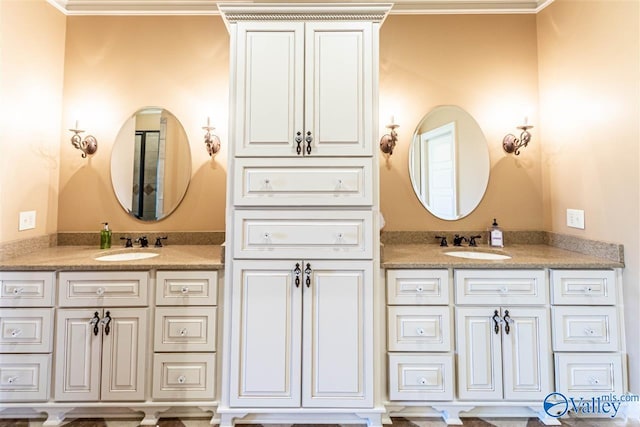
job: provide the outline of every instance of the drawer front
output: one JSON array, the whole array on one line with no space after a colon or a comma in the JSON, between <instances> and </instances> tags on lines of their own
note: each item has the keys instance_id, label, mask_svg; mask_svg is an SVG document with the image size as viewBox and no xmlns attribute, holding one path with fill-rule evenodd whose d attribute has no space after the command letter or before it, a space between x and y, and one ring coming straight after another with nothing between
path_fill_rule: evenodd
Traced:
<instances>
[{"instance_id":1,"label":"drawer front","mask_svg":"<svg viewBox=\"0 0 640 427\"><path fill-rule=\"evenodd\" d=\"M157 353L154 356L154 369L152 398L156 400L187 400L191 399L204 400L215 400L215 376L216 356L212 353L191 354Z\"/></svg>"},{"instance_id":2,"label":"drawer front","mask_svg":"<svg viewBox=\"0 0 640 427\"><path fill-rule=\"evenodd\" d=\"M121 306L147 306L148 278L148 272L60 272L59 277L59 305L69 307L106 306L114 307Z\"/></svg>"},{"instance_id":3,"label":"drawer front","mask_svg":"<svg viewBox=\"0 0 640 427\"><path fill-rule=\"evenodd\" d=\"M165 352L196 351L205 351L212 352L216 350L216 322L217 312L216 307L157 307L155 313L154 351Z\"/></svg>"},{"instance_id":4,"label":"drawer front","mask_svg":"<svg viewBox=\"0 0 640 427\"><path fill-rule=\"evenodd\" d=\"M624 392L623 375L623 359L621 354L573 353L555 354L557 390L567 396L571 396L588 398L594 396L600 396L611 393L619 395Z\"/></svg>"},{"instance_id":5,"label":"drawer front","mask_svg":"<svg viewBox=\"0 0 640 427\"><path fill-rule=\"evenodd\" d=\"M553 307L552 310L554 335L553 340L553 350L558 351L618 351L618 319L616 307L600 307Z\"/></svg>"},{"instance_id":6,"label":"drawer front","mask_svg":"<svg viewBox=\"0 0 640 427\"><path fill-rule=\"evenodd\" d=\"M52 351L53 309L49 308L38 308L34 309L0 309L0 352L7 353L47 353Z\"/></svg>"},{"instance_id":7,"label":"drawer front","mask_svg":"<svg viewBox=\"0 0 640 427\"><path fill-rule=\"evenodd\" d=\"M548 302L545 270L456 270L454 274L456 299L456 304L491 305L542 305Z\"/></svg>"},{"instance_id":8,"label":"drawer front","mask_svg":"<svg viewBox=\"0 0 640 427\"><path fill-rule=\"evenodd\" d=\"M553 304L562 305L615 305L617 299L616 290L616 276L614 271L610 270L553 270L551 273L551 281L553 300Z\"/></svg>"},{"instance_id":9,"label":"drawer front","mask_svg":"<svg viewBox=\"0 0 640 427\"><path fill-rule=\"evenodd\" d=\"M451 311L450 307L432 306L423 306L413 307L396 306L388 308L388 351L453 351L450 334L453 329Z\"/></svg>"},{"instance_id":10,"label":"drawer front","mask_svg":"<svg viewBox=\"0 0 640 427\"><path fill-rule=\"evenodd\" d=\"M236 206L328 206L368 206L372 205L372 193L370 185L372 174L372 158L330 158L280 159L274 158L265 163L264 159L237 158L235 171L234 202Z\"/></svg>"},{"instance_id":11,"label":"drawer front","mask_svg":"<svg viewBox=\"0 0 640 427\"><path fill-rule=\"evenodd\" d=\"M405 270L386 270L387 300L388 304L393 305L447 305L449 302L449 275L448 270L420 270L409 269Z\"/></svg>"},{"instance_id":12,"label":"drawer front","mask_svg":"<svg viewBox=\"0 0 640 427\"><path fill-rule=\"evenodd\" d=\"M308 258L333 259L342 257L353 259L372 259L372 249L369 237L372 225L372 211L236 211L234 226L238 244L235 245L235 258L300 258L304 252Z\"/></svg>"},{"instance_id":13,"label":"drawer front","mask_svg":"<svg viewBox=\"0 0 640 427\"><path fill-rule=\"evenodd\" d=\"M54 293L55 277L55 272L0 272L0 307L30 307L53 306L54 301L53 297Z\"/></svg>"},{"instance_id":14,"label":"drawer front","mask_svg":"<svg viewBox=\"0 0 640 427\"><path fill-rule=\"evenodd\" d=\"M448 401L453 400L454 381L453 376L453 355L449 354L438 355L428 354L389 354L389 390L390 400L433 401Z\"/></svg>"},{"instance_id":15,"label":"drawer front","mask_svg":"<svg viewBox=\"0 0 640 427\"><path fill-rule=\"evenodd\" d=\"M216 305L217 301L217 287L218 275L216 271L158 271L156 278L156 305L179 305L183 306L194 305Z\"/></svg>"},{"instance_id":16,"label":"drawer front","mask_svg":"<svg viewBox=\"0 0 640 427\"><path fill-rule=\"evenodd\" d=\"M0 402L13 402L46 401L49 399L49 382L51 366L51 354L21 354L19 355L3 355L0 358Z\"/></svg>"}]
</instances>

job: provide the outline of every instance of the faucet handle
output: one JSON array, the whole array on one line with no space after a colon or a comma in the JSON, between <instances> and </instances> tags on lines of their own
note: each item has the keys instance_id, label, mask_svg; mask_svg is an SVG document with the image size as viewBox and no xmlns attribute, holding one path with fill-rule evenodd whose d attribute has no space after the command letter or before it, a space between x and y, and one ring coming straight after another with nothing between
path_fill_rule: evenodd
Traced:
<instances>
[{"instance_id":1,"label":"faucet handle","mask_svg":"<svg viewBox=\"0 0 640 427\"><path fill-rule=\"evenodd\" d=\"M148 247L148 240L147 236L142 236L137 239L136 240L137 243L140 243L140 247L143 248L144 248Z\"/></svg>"},{"instance_id":2,"label":"faucet handle","mask_svg":"<svg viewBox=\"0 0 640 427\"><path fill-rule=\"evenodd\" d=\"M440 246L443 247L447 247L448 245L447 241L446 236L435 236L436 239L441 239Z\"/></svg>"},{"instance_id":3,"label":"faucet handle","mask_svg":"<svg viewBox=\"0 0 640 427\"><path fill-rule=\"evenodd\" d=\"M470 236L469 245L471 247L477 247L477 244L476 239L482 238L481 237L481 235L478 235L474 236Z\"/></svg>"},{"instance_id":4,"label":"faucet handle","mask_svg":"<svg viewBox=\"0 0 640 427\"><path fill-rule=\"evenodd\" d=\"M156 239L154 246L157 247L162 247L163 245L161 241L161 240L165 240L169 237L165 236L161 236L163 237L158 236Z\"/></svg>"},{"instance_id":5,"label":"faucet handle","mask_svg":"<svg viewBox=\"0 0 640 427\"><path fill-rule=\"evenodd\" d=\"M120 237L120 240L126 240L125 245L126 248L133 247L132 237Z\"/></svg>"}]
</instances>

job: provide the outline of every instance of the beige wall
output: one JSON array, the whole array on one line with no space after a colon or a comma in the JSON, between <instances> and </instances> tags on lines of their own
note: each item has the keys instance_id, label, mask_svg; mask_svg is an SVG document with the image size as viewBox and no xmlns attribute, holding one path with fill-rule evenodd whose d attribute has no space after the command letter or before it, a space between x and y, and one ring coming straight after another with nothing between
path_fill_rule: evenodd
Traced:
<instances>
[{"instance_id":1,"label":"beige wall","mask_svg":"<svg viewBox=\"0 0 640 427\"><path fill-rule=\"evenodd\" d=\"M624 244L626 267L624 271L624 295L632 391L640 392L640 244L640 65L640 2L636 0L557 0L538 15L541 130L543 149L544 206L548 216L545 222L545 229L561 233ZM566 208L584 209L585 213L585 231L566 227Z\"/></svg>"},{"instance_id":2,"label":"beige wall","mask_svg":"<svg viewBox=\"0 0 640 427\"><path fill-rule=\"evenodd\" d=\"M381 28L380 115L383 126L392 114L399 125L399 143L388 162L380 161L381 209L386 221L386 230L481 230L489 226L495 216L506 230L541 229L543 225L541 166L541 146L537 128L533 130L533 142L518 158L503 152L501 142L505 134L515 132L526 114L534 125L538 125L538 101L536 41L536 19L534 15L430 15L420 16L390 15ZM477 121L487 139L491 162L491 172L487 191L478 208L467 217L458 221L445 221L436 218L423 208L413 192L408 171L408 148L416 127L424 115L438 105L458 105L471 114Z\"/></svg>"},{"instance_id":3,"label":"beige wall","mask_svg":"<svg viewBox=\"0 0 640 427\"><path fill-rule=\"evenodd\" d=\"M68 18L66 43L63 116L64 127L80 119L81 126L98 138L99 150L91 159L81 159L79 152L66 143L67 135L62 133L59 211L59 231L99 231L101 221L108 221L114 231L224 231L228 105L229 37L221 18L212 16L178 16L164 17L80 16ZM162 106L176 116L184 127L191 146L192 162L192 179L183 202L171 216L157 223L145 223L128 216L118 203L111 186L110 163L112 146L123 123L138 109L147 106ZM204 126L209 115L223 143L221 151L212 162L204 145Z\"/></svg>"},{"instance_id":4,"label":"beige wall","mask_svg":"<svg viewBox=\"0 0 640 427\"><path fill-rule=\"evenodd\" d=\"M59 155L63 72L65 45L65 17L48 3L17 0L1 0L0 6L0 243L46 235L57 230ZM18 231L19 211L36 210L36 226L34 230Z\"/></svg>"}]
</instances>

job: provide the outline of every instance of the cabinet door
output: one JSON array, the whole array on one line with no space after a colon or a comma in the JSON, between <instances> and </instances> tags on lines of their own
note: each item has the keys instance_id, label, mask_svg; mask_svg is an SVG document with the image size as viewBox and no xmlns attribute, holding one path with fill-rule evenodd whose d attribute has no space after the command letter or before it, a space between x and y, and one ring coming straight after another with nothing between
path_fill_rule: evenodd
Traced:
<instances>
[{"instance_id":1,"label":"cabinet door","mask_svg":"<svg viewBox=\"0 0 640 427\"><path fill-rule=\"evenodd\" d=\"M502 317L509 319L509 334L503 324L502 328L504 391L504 398L510 400L532 400L541 401L553 389L552 380L552 353L550 344L548 312L546 308L528 308L514 307L502 309Z\"/></svg>"},{"instance_id":2,"label":"cabinet door","mask_svg":"<svg viewBox=\"0 0 640 427\"><path fill-rule=\"evenodd\" d=\"M103 319L110 319L108 333L106 323L103 328L102 377L102 387L101 400L109 401L118 400L144 400L144 388L145 380L147 341L147 309L115 308L117 309L104 309Z\"/></svg>"},{"instance_id":3,"label":"cabinet door","mask_svg":"<svg viewBox=\"0 0 640 427\"><path fill-rule=\"evenodd\" d=\"M302 269L302 261L242 261L233 263L233 299L232 303L233 325L231 344L230 407L298 407L300 403L300 368L302 289L302 274L299 286L295 285L294 272L297 262Z\"/></svg>"},{"instance_id":4,"label":"cabinet door","mask_svg":"<svg viewBox=\"0 0 640 427\"><path fill-rule=\"evenodd\" d=\"M62 401L97 401L100 397L100 373L102 333L99 328L97 336L93 332L94 327L90 322L96 315L102 318L102 309L59 309L56 314L57 318L56 327L55 396L55 400Z\"/></svg>"},{"instance_id":5,"label":"cabinet door","mask_svg":"<svg viewBox=\"0 0 640 427\"><path fill-rule=\"evenodd\" d=\"M313 139L311 155L330 156L367 156L372 155L372 98L373 94L372 75L372 34L370 22L306 22L305 45L305 135L310 132Z\"/></svg>"},{"instance_id":6,"label":"cabinet door","mask_svg":"<svg viewBox=\"0 0 640 427\"><path fill-rule=\"evenodd\" d=\"M365 261L305 261L304 267L310 266L311 274L304 273L303 322L303 407L371 407L373 403L372 385L373 381L372 291L373 285L372 263Z\"/></svg>"},{"instance_id":7,"label":"cabinet door","mask_svg":"<svg viewBox=\"0 0 640 427\"><path fill-rule=\"evenodd\" d=\"M294 140L297 132L303 133L303 110L304 22L240 22L237 26L235 100L235 133L236 137L235 154L239 156L297 156Z\"/></svg>"},{"instance_id":8,"label":"cabinet door","mask_svg":"<svg viewBox=\"0 0 640 427\"><path fill-rule=\"evenodd\" d=\"M490 307L480 308L456 308L456 334L458 357L458 394L460 399L473 400L497 400L503 398L502 380L501 327L496 335L494 328L495 324L492 318L495 309Z\"/></svg>"}]
</instances>

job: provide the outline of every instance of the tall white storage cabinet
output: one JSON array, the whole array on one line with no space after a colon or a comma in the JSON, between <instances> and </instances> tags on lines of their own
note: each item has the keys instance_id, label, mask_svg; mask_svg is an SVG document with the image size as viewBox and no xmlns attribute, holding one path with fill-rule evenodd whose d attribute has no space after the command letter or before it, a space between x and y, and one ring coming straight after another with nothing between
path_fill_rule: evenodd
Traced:
<instances>
[{"instance_id":1,"label":"tall white storage cabinet","mask_svg":"<svg viewBox=\"0 0 640 427\"><path fill-rule=\"evenodd\" d=\"M227 227L225 307L222 401L218 411L223 427L241 418L253 422L328 423L365 421L371 425L380 425L382 409L374 406L374 294L379 266L377 130L378 32L390 5L224 4L218 5L231 34L231 105Z\"/></svg>"}]
</instances>

